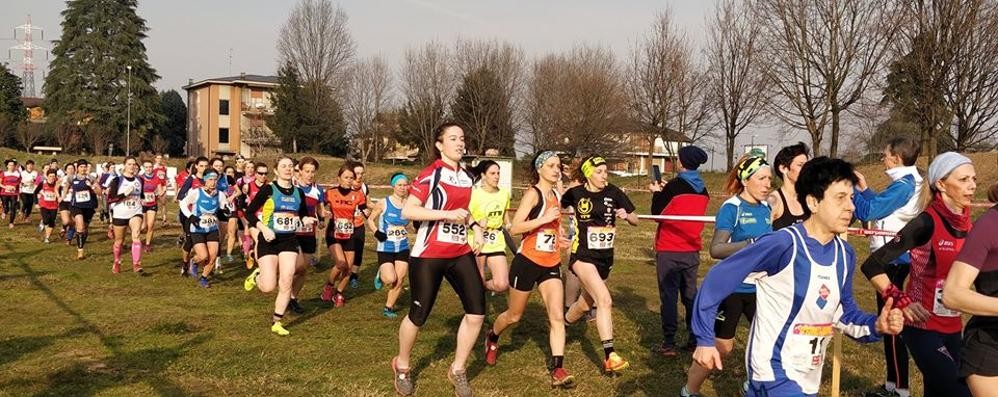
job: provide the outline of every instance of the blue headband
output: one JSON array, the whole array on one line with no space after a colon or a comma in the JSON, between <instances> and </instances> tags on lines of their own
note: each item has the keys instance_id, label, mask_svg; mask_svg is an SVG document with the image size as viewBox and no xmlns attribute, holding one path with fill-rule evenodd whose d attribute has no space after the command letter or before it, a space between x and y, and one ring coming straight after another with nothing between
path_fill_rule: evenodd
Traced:
<instances>
[{"instance_id":1,"label":"blue headband","mask_svg":"<svg viewBox=\"0 0 998 397\"><path fill-rule=\"evenodd\" d=\"M398 181L403 179L408 180L408 179L404 174L398 173L400 174L395 174L390 180L390 184L393 188Z\"/></svg>"},{"instance_id":2,"label":"blue headband","mask_svg":"<svg viewBox=\"0 0 998 397\"><path fill-rule=\"evenodd\" d=\"M545 162L550 158L556 156L556 153L552 151L545 151L539 154L534 163L535 169L540 169Z\"/></svg>"}]
</instances>

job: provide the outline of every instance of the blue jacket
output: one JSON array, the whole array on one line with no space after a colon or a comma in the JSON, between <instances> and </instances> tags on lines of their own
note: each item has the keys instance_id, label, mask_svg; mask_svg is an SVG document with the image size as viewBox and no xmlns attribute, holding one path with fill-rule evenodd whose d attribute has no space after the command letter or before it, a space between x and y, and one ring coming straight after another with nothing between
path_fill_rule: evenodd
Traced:
<instances>
[{"instance_id":1,"label":"blue jacket","mask_svg":"<svg viewBox=\"0 0 998 397\"><path fill-rule=\"evenodd\" d=\"M854 195L853 202L856 208L854 214L856 218L864 222L880 220L886 217L904 206L911 198L914 194L916 185L914 178L910 175L906 175L890 183L888 187L878 194L868 188L863 191L856 189L857 194Z\"/></svg>"}]
</instances>

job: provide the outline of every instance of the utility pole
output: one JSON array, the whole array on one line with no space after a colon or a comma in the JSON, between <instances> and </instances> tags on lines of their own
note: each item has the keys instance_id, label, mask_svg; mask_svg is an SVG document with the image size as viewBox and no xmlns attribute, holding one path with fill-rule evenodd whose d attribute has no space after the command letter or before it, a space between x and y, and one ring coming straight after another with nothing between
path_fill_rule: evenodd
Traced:
<instances>
[{"instance_id":1,"label":"utility pole","mask_svg":"<svg viewBox=\"0 0 998 397\"><path fill-rule=\"evenodd\" d=\"M34 72L35 68L33 54L37 50L44 51L48 60L48 49L44 47L38 46L33 44L33 31L39 31L41 34L41 39L44 40L44 29L38 27L32 26L30 14L28 15L26 24L14 28L14 38L17 39L17 32L21 31L22 40L20 44L9 48L8 53L8 58L11 58L11 50L18 50L23 51L22 63L20 67L23 87L22 92L22 96L27 97L36 97L35 82Z\"/></svg>"},{"instance_id":2,"label":"utility pole","mask_svg":"<svg viewBox=\"0 0 998 397\"><path fill-rule=\"evenodd\" d=\"M127 94L126 124L126 156L130 156L130 107L132 98L132 94L130 90L131 73L132 69L131 65L126 66L128 76L126 84Z\"/></svg>"}]
</instances>

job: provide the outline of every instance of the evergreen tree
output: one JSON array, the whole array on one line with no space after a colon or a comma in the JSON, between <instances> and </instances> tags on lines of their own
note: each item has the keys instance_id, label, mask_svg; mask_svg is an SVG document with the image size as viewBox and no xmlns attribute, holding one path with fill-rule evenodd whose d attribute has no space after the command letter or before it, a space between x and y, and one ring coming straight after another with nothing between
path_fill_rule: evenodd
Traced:
<instances>
[{"instance_id":1,"label":"evergreen tree","mask_svg":"<svg viewBox=\"0 0 998 397\"><path fill-rule=\"evenodd\" d=\"M167 152L172 156L178 156L183 155L187 139L187 108L178 92L172 89L160 93L160 111L164 116L163 121L156 131L157 135L168 142Z\"/></svg>"},{"instance_id":2,"label":"evergreen tree","mask_svg":"<svg viewBox=\"0 0 998 397\"><path fill-rule=\"evenodd\" d=\"M294 67L286 64L279 71L279 86L274 92L272 100L276 109L274 116L270 117L267 124L281 141L282 148L287 151L319 152L342 157L347 151L347 142L345 138L345 125L341 106L335 98L331 89L323 82L304 82Z\"/></svg>"},{"instance_id":3,"label":"evergreen tree","mask_svg":"<svg viewBox=\"0 0 998 397\"><path fill-rule=\"evenodd\" d=\"M147 37L145 20L136 14L137 0L67 0L67 7L62 13L62 37L55 42L50 70L45 80L46 110L52 122L66 127L95 123L101 127L87 131L106 131L119 149L125 145L126 112L129 88L132 95L131 106L131 139L134 153L154 127L163 121L158 93L152 84L160 78L149 64L143 40ZM103 148L90 148L97 152Z\"/></svg>"},{"instance_id":4,"label":"evergreen tree","mask_svg":"<svg viewBox=\"0 0 998 397\"><path fill-rule=\"evenodd\" d=\"M0 146L12 146L14 143L14 132L20 122L26 119L27 112L20 99L22 88L22 83L20 78L9 71L5 64L0 63Z\"/></svg>"}]
</instances>

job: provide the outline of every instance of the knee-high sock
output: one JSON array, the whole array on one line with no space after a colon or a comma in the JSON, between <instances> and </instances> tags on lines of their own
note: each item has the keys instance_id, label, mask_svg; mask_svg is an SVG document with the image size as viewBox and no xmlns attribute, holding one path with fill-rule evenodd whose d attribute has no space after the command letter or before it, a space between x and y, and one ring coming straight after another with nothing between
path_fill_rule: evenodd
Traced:
<instances>
[{"instance_id":1,"label":"knee-high sock","mask_svg":"<svg viewBox=\"0 0 998 397\"><path fill-rule=\"evenodd\" d=\"M135 264L140 262L142 253L143 243L140 241L133 241L131 247L131 251L132 263Z\"/></svg>"},{"instance_id":2,"label":"knee-high sock","mask_svg":"<svg viewBox=\"0 0 998 397\"><path fill-rule=\"evenodd\" d=\"M245 235L243 235L242 244L242 249L244 254L248 255L252 250L253 241L251 236Z\"/></svg>"},{"instance_id":3,"label":"knee-high sock","mask_svg":"<svg viewBox=\"0 0 998 397\"><path fill-rule=\"evenodd\" d=\"M67 229L66 236L66 240L71 242L74 238L76 233L75 228L76 227L70 226Z\"/></svg>"},{"instance_id":4,"label":"knee-high sock","mask_svg":"<svg viewBox=\"0 0 998 397\"><path fill-rule=\"evenodd\" d=\"M113 246L114 262L116 263L120 262L121 257L122 245L121 243L114 242Z\"/></svg>"},{"instance_id":5,"label":"knee-high sock","mask_svg":"<svg viewBox=\"0 0 998 397\"><path fill-rule=\"evenodd\" d=\"M77 244L77 248L82 250L84 248L87 238L87 233L81 232L77 232L79 233L76 233Z\"/></svg>"}]
</instances>

